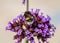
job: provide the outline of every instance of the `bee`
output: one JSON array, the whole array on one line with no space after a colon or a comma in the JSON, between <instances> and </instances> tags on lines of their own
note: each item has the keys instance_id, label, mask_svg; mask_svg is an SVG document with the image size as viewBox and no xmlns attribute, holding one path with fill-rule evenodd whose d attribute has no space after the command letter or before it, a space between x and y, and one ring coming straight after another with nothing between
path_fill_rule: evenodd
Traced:
<instances>
[{"instance_id":1,"label":"bee","mask_svg":"<svg viewBox=\"0 0 60 43\"><path fill-rule=\"evenodd\" d=\"M27 24L29 25L33 23L33 19L34 19L32 14L30 13L32 12L26 11L24 14Z\"/></svg>"},{"instance_id":2,"label":"bee","mask_svg":"<svg viewBox=\"0 0 60 43\"><path fill-rule=\"evenodd\" d=\"M24 15L26 19L27 22L32 22L33 21L33 17L32 14L28 11L26 11Z\"/></svg>"}]
</instances>

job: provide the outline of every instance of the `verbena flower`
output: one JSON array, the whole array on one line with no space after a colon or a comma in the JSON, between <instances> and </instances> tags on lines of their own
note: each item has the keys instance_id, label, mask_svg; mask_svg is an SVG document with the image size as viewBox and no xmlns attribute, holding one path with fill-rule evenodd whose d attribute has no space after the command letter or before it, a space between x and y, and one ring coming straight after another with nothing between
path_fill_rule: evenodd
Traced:
<instances>
[{"instance_id":1,"label":"verbena flower","mask_svg":"<svg viewBox=\"0 0 60 43\"><path fill-rule=\"evenodd\" d=\"M47 17L43 16L43 13L39 14L39 9L36 10L36 12L33 12L33 11L29 11L26 13L28 17L26 17L23 15L21 14L19 16L17 16L17 18L14 19L14 18L12 22L8 22L8 24L6 28L6 30L10 30L12 31L18 33L14 36L14 41L16 39L17 41L16 43L21 43L22 39L24 39L26 37L27 40L30 41L30 43L35 43L34 38L36 35L38 40L41 39L42 42L46 42L47 43L47 39L52 37L51 36L53 36L54 34L56 27L55 28L53 24L50 23L51 18L47 15ZM24 24L25 28L23 27ZM41 43L40 40L39 43ZM29 22L29 24L27 22ZM29 14L29 13L31 13ZM31 23L31 22L33 22ZM27 28L25 29L25 28ZM32 19L32 20L31 19Z\"/></svg>"}]
</instances>

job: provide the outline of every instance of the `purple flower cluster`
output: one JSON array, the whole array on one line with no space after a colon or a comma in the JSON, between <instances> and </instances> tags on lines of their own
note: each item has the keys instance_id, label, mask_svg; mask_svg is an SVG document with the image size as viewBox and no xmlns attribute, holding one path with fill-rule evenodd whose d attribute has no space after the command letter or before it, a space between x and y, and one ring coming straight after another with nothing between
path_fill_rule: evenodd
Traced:
<instances>
[{"instance_id":1,"label":"purple flower cluster","mask_svg":"<svg viewBox=\"0 0 60 43\"><path fill-rule=\"evenodd\" d=\"M39 16L39 11L37 10L38 11L34 12L29 11L31 14L33 18L32 22L33 20L33 23L31 24L27 24L27 22L25 16L21 14L18 16L16 17L18 18L13 19L13 21L8 23L8 27L7 25L6 30L12 30L10 31L18 33L14 36L14 40L17 39L17 42L15 43L21 43L22 39L24 39L26 37L28 41L32 42L30 43L35 43L34 38L36 35L38 40L41 39L42 42L46 42L49 37L50 39L52 35L53 36L56 28L55 28L53 24L50 23L51 18L47 15L47 17L43 16L43 14L42 12ZM25 27L26 28L23 27L24 25ZM40 43L40 42L39 41L39 43Z\"/></svg>"}]
</instances>

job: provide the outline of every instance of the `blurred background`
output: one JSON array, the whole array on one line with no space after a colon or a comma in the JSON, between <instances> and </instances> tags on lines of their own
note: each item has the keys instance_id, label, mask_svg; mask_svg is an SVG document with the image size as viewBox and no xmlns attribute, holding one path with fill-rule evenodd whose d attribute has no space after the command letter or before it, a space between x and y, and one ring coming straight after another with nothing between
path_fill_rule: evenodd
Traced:
<instances>
[{"instance_id":1,"label":"blurred background","mask_svg":"<svg viewBox=\"0 0 60 43\"><path fill-rule=\"evenodd\" d=\"M16 33L10 31L6 31L5 28L7 25L8 21L12 21L12 19L16 17L20 14L25 12L26 11L25 7L26 8L23 4L22 6L22 0L0 0L0 43L15 43L13 39L13 37ZM60 0L28 0L31 2L29 3L30 5L29 4L30 8L29 7L30 11L32 9L36 9L37 8L41 9L41 13L42 11L45 15L49 15L51 18L51 23L55 25L56 27L56 31L54 37L53 37L50 39L49 40L50 43L60 43ZM36 43L37 43L37 42L36 41Z\"/></svg>"}]
</instances>

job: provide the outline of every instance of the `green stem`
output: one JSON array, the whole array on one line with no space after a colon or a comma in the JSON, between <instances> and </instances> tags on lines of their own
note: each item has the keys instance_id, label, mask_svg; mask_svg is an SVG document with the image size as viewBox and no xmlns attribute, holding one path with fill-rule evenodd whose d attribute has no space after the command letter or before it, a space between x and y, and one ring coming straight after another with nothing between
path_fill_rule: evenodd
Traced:
<instances>
[{"instance_id":1,"label":"green stem","mask_svg":"<svg viewBox=\"0 0 60 43\"><path fill-rule=\"evenodd\" d=\"M26 43L28 43L28 40L26 40Z\"/></svg>"},{"instance_id":2,"label":"green stem","mask_svg":"<svg viewBox=\"0 0 60 43\"><path fill-rule=\"evenodd\" d=\"M26 6L26 10L29 11L29 0L27 0Z\"/></svg>"}]
</instances>

